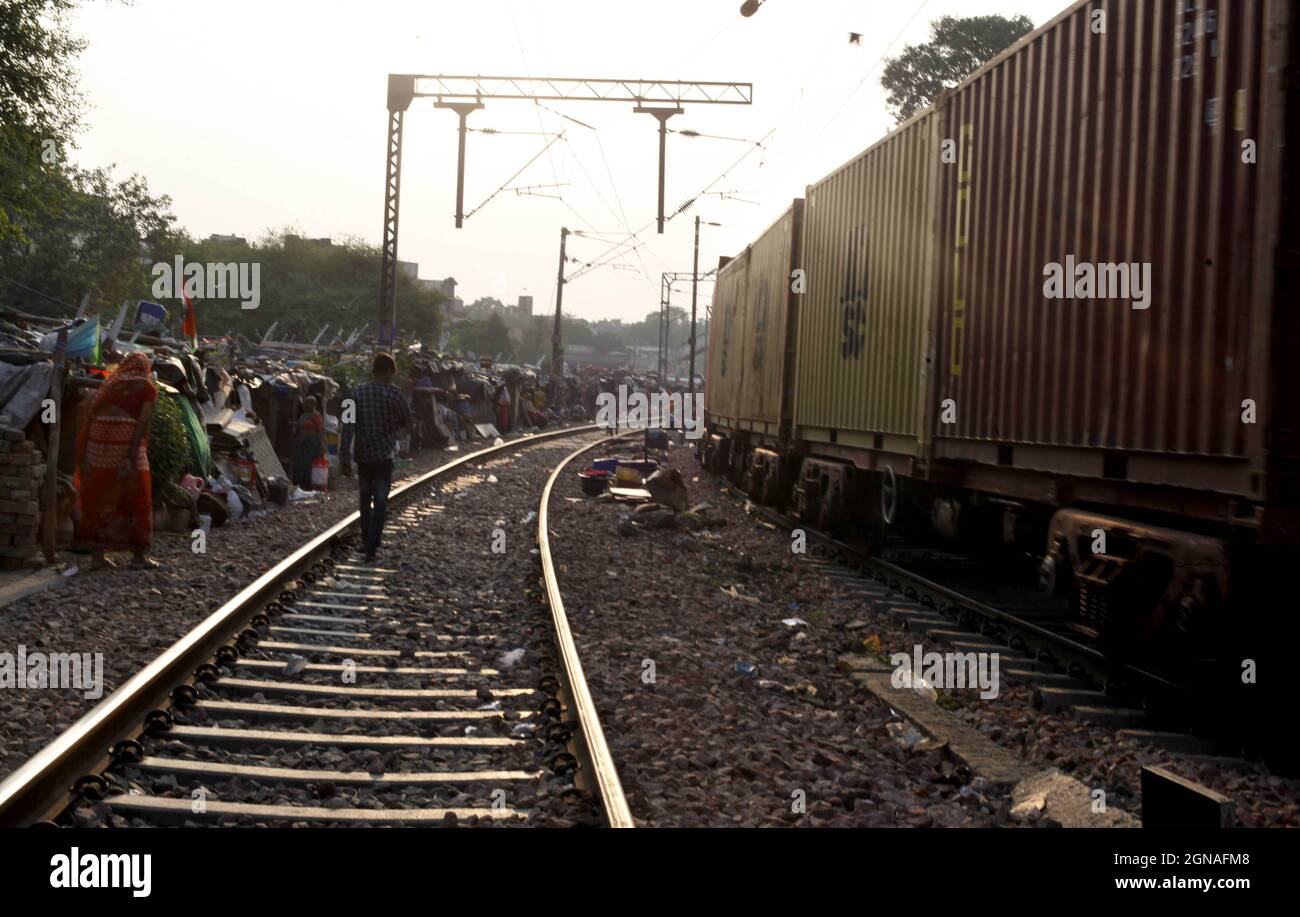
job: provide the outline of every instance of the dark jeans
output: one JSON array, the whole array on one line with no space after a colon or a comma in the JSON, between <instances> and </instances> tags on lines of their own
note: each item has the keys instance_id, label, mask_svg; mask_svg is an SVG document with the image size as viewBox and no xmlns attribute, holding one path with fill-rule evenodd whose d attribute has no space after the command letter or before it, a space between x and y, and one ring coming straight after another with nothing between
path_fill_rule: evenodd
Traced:
<instances>
[{"instance_id":1,"label":"dark jeans","mask_svg":"<svg viewBox=\"0 0 1300 917\"><path fill-rule=\"evenodd\" d=\"M394 463L390 460L382 462L357 462L360 503L360 521L364 549L368 554L377 551L381 544Z\"/></svg>"}]
</instances>

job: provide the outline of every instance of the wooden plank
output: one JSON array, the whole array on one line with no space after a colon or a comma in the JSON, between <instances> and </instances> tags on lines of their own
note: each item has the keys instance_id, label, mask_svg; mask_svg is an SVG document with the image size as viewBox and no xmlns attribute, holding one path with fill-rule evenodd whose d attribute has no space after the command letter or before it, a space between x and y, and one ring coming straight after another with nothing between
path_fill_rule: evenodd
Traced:
<instances>
[{"instance_id":1,"label":"wooden plank","mask_svg":"<svg viewBox=\"0 0 1300 917\"><path fill-rule=\"evenodd\" d=\"M1230 828L1235 825L1235 807L1232 799L1159 767L1147 766L1142 768L1140 778L1143 827L1168 830L1206 830Z\"/></svg>"},{"instance_id":2,"label":"wooden plank","mask_svg":"<svg viewBox=\"0 0 1300 917\"><path fill-rule=\"evenodd\" d=\"M477 696L477 690L463 689L405 689L336 685L323 685L306 683L230 678L224 677L210 683L216 687L243 690L303 694L313 694L358 697L376 697L414 699L445 698L471 698ZM534 689L509 688L495 688L491 690L495 697L531 695Z\"/></svg>"},{"instance_id":3,"label":"wooden plank","mask_svg":"<svg viewBox=\"0 0 1300 917\"><path fill-rule=\"evenodd\" d=\"M205 761L148 756L131 766L144 771L181 774L220 778L239 777L272 782L295 783L330 783L381 787L388 786L411 786L448 783L529 781L539 779L544 775L541 771L501 770L425 772L411 772L372 774L362 771L343 771L300 769L230 764L225 762Z\"/></svg>"},{"instance_id":4,"label":"wooden plank","mask_svg":"<svg viewBox=\"0 0 1300 917\"><path fill-rule=\"evenodd\" d=\"M259 821L304 821L362 823L391 823L407 825L433 825L445 822L450 815L460 818L508 819L527 816L525 811L508 808L362 809L329 809L321 807L307 807L232 803L210 800L204 803L201 812L194 812L195 800L142 796L118 795L106 798L103 802L118 813L179 819L192 819L231 816L247 816Z\"/></svg>"},{"instance_id":5,"label":"wooden plank","mask_svg":"<svg viewBox=\"0 0 1300 917\"><path fill-rule=\"evenodd\" d=\"M466 736L436 737L412 736L385 736L294 732L278 730L259 730L175 725L159 736L170 740L187 740L198 743L264 744L278 746L317 745L340 748L367 749L458 747L481 748L504 747L517 747L524 744L521 740L511 738Z\"/></svg>"}]
</instances>

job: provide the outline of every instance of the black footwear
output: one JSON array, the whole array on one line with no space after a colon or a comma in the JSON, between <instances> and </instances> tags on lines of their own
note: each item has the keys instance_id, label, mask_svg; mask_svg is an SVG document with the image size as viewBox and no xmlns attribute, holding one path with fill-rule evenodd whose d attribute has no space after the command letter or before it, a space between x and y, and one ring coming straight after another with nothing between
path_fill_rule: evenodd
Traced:
<instances>
[{"instance_id":1,"label":"black footwear","mask_svg":"<svg viewBox=\"0 0 1300 917\"><path fill-rule=\"evenodd\" d=\"M373 551L367 551L365 554L365 563L373 563L376 558L376 553Z\"/></svg>"}]
</instances>

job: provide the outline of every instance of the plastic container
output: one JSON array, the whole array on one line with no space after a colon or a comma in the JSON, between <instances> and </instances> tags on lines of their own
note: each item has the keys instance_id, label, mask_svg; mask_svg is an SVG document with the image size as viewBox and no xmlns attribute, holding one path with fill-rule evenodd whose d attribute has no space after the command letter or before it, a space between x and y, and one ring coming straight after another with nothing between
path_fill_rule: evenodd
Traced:
<instances>
[{"instance_id":1,"label":"plastic container","mask_svg":"<svg viewBox=\"0 0 1300 917\"><path fill-rule=\"evenodd\" d=\"M312 465L311 479L313 489L319 491L328 491L330 465L328 461L323 459L316 459Z\"/></svg>"},{"instance_id":2,"label":"plastic container","mask_svg":"<svg viewBox=\"0 0 1300 917\"><path fill-rule=\"evenodd\" d=\"M579 472L582 489L587 496L596 496L604 492L608 485L611 475L608 470L600 469Z\"/></svg>"}]
</instances>

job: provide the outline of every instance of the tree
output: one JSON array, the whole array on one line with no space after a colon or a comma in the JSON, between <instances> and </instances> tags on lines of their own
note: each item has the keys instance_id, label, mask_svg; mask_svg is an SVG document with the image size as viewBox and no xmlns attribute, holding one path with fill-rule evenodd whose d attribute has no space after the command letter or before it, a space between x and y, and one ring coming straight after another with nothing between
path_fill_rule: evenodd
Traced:
<instances>
[{"instance_id":1,"label":"tree","mask_svg":"<svg viewBox=\"0 0 1300 917\"><path fill-rule=\"evenodd\" d=\"M541 359L551 353L551 344L552 324L545 316L533 316L523 329L521 341L518 350L518 358L526 363L535 364L539 363Z\"/></svg>"},{"instance_id":2,"label":"tree","mask_svg":"<svg viewBox=\"0 0 1300 917\"><path fill-rule=\"evenodd\" d=\"M0 4L0 243L26 241L25 227L54 203L50 182L58 170L84 107L77 89L73 61L87 44L71 35L66 19L74 5L72 0L7 0Z\"/></svg>"},{"instance_id":3,"label":"tree","mask_svg":"<svg viewBox=\"0 0 1300 917\"><path fill-rule=\"evenodd\" d=\"M882 86L888 93L888 105L899 123L927 107L945 88L951 88L1033 28L1033 21L1022 15L1008 18L999 14L963 18L943 17L932 22L930 43L907 46L899 56L887 60L881 79Z\"/></svg>"},{"instance_id":4,"label":"tree","mask_svg":"<svg viewBox=\"0 0 1300 917\"><path fill-rule=\"evenodd\" d=\"M51 169L40 182L45 196L39 208L30 211L22 221L22 241L11 238L7 244L0 242L0 272L9 278L4 298L26 311L59 316L68 311L54 300L75 306L88 294L90 311L115 311L122 300L149 298L149 273L146 265L180 244L168 197L152 195L144 179L136 175L119 182L105 169L86 171L70 167Z\"/></svg>"},{"instance_id":5,"label":"tree","mask_svg":"<svg viewBox=\"0 0 1300 917\"><path fill-rule=\"evenodd\" d=\"M166 264L180 254L186 262L258 264L260 275L260 306L255 310L242 309L233 293L225 300L196 301L200 333L217 334L234 331L258 337L276 322L275 338L311 342L327 325L332 334L348 335L354 328L376 325L380 289L374 280L381 268L380 249L360 239L347 237L326 243L301 238L301 231L289 226L272 230L251 244L213 240L187 244L161 257ZM399 334L432 343L441 331L440 304L444 297L399 273L397 292ZM180 306L180 300L166 300L164 304Z\"/></svg>"},{"instance_id":6,"label":"tree","mask_svg":"<svg viewBox=\"0 0 1300 917\"><path fill-rule=\"evenodd\" d=\"M472 353L478 356L500 357L504 362L514 359L514 345L510 338L509 329L499 314L491 314L486 319L478 320L468 319L457 322L452 326L449 346L451 350L464 354Z\"/></svg>"}]
</instances>

